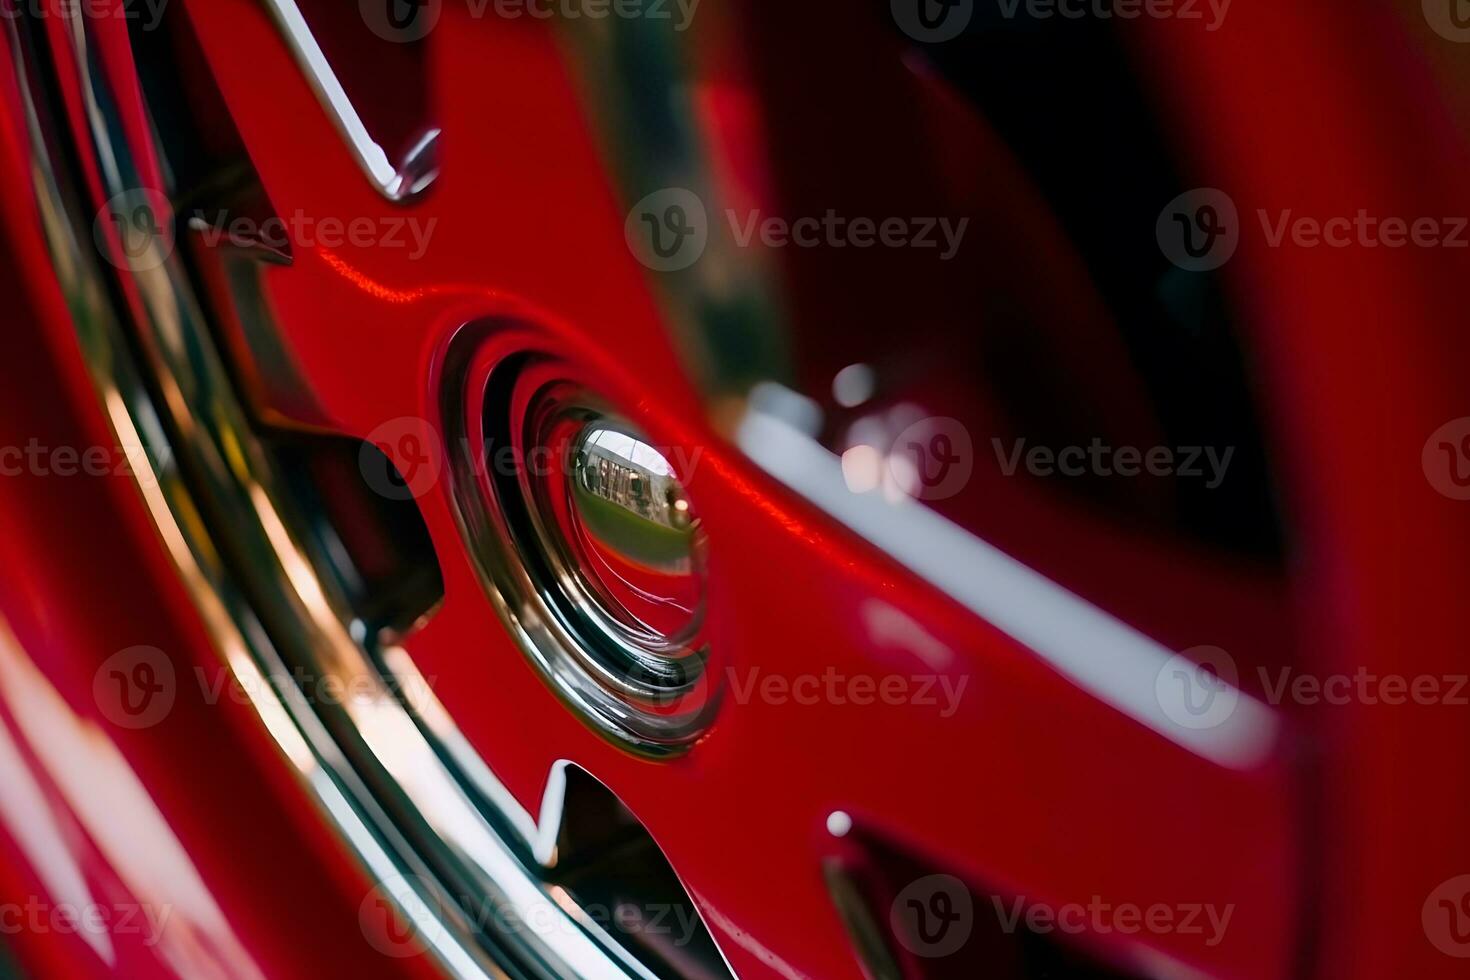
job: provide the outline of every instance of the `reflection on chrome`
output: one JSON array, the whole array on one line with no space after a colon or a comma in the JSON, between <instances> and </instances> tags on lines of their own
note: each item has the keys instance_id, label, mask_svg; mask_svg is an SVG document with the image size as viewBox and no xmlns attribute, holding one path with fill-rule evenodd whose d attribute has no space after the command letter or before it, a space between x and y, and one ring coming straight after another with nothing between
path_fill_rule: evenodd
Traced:
<instances>
[{"instance_id":1,"label":"reflection on chrome","mask_svg":"<svg viewBox=\"0 0 1470 980\"><path fill-rule=\"evenodd\" d=\"M779 416L762 410L762 398L753 398L735 436L740 448L758 465L916 574L1036 653L1078 687L1181 746L1224 767L1248 769L1265 760L1277 740L1279 721L1269 706L1221 682L1223 694L1236 698L1234 710L1213 727L1190 728L1174 720L1189 715L1185 686L1160 686L1155 681L1175 657L1175 653L908 496L851 491L840 458ZM782 391L775 402L785 405L800 397ZM1181 702L1175 707L1163 699L1177 695Z\"/></svg>"},{"instance_id":2,"label":"reflection on chrome","mask_svg":"<svg viewBox=\"0 0 1470 980\"><path fill-rule=\"evenodd\" d=\"M689 503L667 460L655 449L633 436L595 421L588 428L579 443L576 461L576 487L646 521L681 531L688 528L692 521Z\"/></svg>"},{"instance_id":3,"label":"reflection on chrome","mask_svg":"<svg viewBox=\"0 0 1470 980\"><path fill-rule=\"evenodd\" d=\"M547 352L506 353L488 369L489 379L470 380L470 366L488 335L516 333L514 323L480 320L464 325L446 350L440 406L450 458L455 515L490 600L512 636L552 690L592 727L645 755L663 757L686 750L704 733L721 701L719 671L707 669L712 652L705 638L705 536L671 463L625 421L604 411L601 399L567 379L576 372ZM474 443L462 419L481 416L485 440L514 447L523 459L546 453L555 464L546 472L491 474L483 487L478 478L487 469L469 448Z\"/></svg>"}]
</instances>

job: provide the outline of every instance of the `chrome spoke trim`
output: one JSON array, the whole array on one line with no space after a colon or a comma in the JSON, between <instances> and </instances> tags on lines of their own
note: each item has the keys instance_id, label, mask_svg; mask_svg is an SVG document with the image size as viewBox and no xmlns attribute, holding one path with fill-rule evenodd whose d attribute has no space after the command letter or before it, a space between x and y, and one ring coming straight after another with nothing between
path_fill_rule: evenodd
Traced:
<instances>
[{"instance_id":1,"label":"chrome spoke trim","mask_svg":"<svg viewBox=\"0 0 1470 980\"><path fill-rule=\"evenodd\" d=\"M363 173L383 197L395 203L404 203L423 193L438 176L437 147L440 129L430 128L396 165L381 145L376 141L341 83L297 4L292 0L265 0L276 26L296 62Z\"/></svg>"},{"instance_id":2,"label":"chrome spoke trim","mask_svg":"<svg viewBox=\"0 0 1470 980\"><path fill-rule=\"evenodd\" d=\"M735 434L737 445L755 464L925 581L1028 648L1077 687L1185 749L1219 766L1247 770L1263 764L1277 748L1282 721L1270 706L1216 677L1213 696L1234 708L1208 724L1184 723L1202 712L1189 701L1190 687L1167 682L1170 670L1185 670L1189 663L1169 649L912 498L851 491L842 473L841 460L774 407L805 399L768 382L756 388Z\"/></svg>"}]
</instances>

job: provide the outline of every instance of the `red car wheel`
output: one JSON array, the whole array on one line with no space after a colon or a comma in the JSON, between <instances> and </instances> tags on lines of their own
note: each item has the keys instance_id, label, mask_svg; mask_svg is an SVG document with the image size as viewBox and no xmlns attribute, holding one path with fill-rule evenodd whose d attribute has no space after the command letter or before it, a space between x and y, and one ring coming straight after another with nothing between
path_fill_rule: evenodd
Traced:
<instances>
[{"instance_id":1,"label":"red car wheel","mask_svg":"<svg viewBox=\"0 0 1470 980\"><path fill-rule=\"evenodd\" d=\"M1116 977L1450 976L1470 950L1466 783L1447 765L1468 732L1459 633L1470 462L1458 317L1466 134L1447 53L1459 29L1430 3L1400 12L1350 2L1325 20L1295 4L1057 8L963 0L821 5L410 3L215 0L149 8L15 8L7 18L0 165L15 200L3 222L16 315L0 428L20 468L1 487L0 528L12 559L0 579L0 769L18 789L1 807L4 885L20 970L251 976L352 970L472 976Z\"/></svg>"}]
</instances>

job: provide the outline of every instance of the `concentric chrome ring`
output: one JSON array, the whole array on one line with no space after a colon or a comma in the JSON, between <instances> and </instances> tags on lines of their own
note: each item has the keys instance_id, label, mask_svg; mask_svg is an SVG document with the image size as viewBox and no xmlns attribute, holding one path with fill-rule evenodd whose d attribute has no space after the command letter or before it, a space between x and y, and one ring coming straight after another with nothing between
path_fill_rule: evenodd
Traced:
<instances>
[{"instance_id":1,"label":"concentric chrome ring","mask_svg":"<svg viewBox=\"0 0 1470 980\"><path fill-rule=\"evenodd\" d=\"M547 353L479 348L491 326L476 323L459 332L446 359L445 432L451 447L454 496L458 517L485 584L512 634L552 688L599 732L645 754L660 756L685 749L705 731L719 703L717 672L710 669L713 646L707 637L707 544L703 528L669 453L662 451L579 378L580 372L564 359Z\"/></svg>"}]
</instances>

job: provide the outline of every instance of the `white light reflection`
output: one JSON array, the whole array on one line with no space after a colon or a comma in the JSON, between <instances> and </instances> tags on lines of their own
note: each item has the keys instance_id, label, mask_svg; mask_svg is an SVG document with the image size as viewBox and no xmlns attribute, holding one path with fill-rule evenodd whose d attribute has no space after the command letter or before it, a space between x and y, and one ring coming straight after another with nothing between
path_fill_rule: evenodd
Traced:
<instances>
[{"instance_id":1,"label":"white light reflection","mask_svg":"<svg viewBox=\"0 0 1470 980\"><path fill-rule=\"evenodd\" d=\"M845 367L835 375L832 384L833 397L837 404L847 408L853 408L865 402L872 397L876 386L876 374L872 367L866 364L857 363Z\"/></svg>"},{"instance_id":2,"label":"white light reflection","mask_svg":"<svg viewBox=\"0 0 1470 980\"><path fill-rule=\"evenodd\" d=\"M141 908L156 920L158 952L181 977L263 977L233 932L226 917L149 792L113 742L95 724L77 715L18 645L7 624L0 620L0 693L27 747L43 768L72 815Z\"/></svg>"},{"instance_id":3,"label":"white light reflection","mask_svg":"<svg viewBox=\"0 0 1470 980\"><path fill-rule=\"evenodd\" d=\"M304 72L325 103L344 136L348 139L361 164L380 188L391 195L397 192L400 184L399 175L381 146L371 137L310 29L297 4L291 0L267 0L281 28L286 33Z\"/></svg>"},{"instance_id":4,"label":"white light reflection","mask_svg":"<svg viewBox=\"0 0 1470 980\"><path fill-rule=\"evenodd\" d=\"M885 458L882 452L872 445L860 444L849 448L841 455L840 462L843 479L848 490L855 494L866 493L875 489L883 482L885 463Z\"/></svg>"},{"instance_id":5,"label":"white light reflection","mask_svg":"<svg viewBox=\"0 0 1470 980\"><path fill-rule=\"evenodd\" d=\"M745 415L735 436L739 447L758 465L977 615L1034 651L1073 683L1170 740L1217 764L1242 769L1257 765L1271 752L1280 722L1266 705L1242 693L1233 712L1214 727L1190 729L1171 720L1188 714L1187 688L1155 685L1173 652L928 508L907 497L890 501L880 494L849 492L842 461L808 436L772 416L753 409ZM1178 706L1160 702L1177 692Z\"/></svg>"},{"instance_id":6,"label":"white light reflection","mask_svg":"<svg viewBox=\"0 0 1470 980\"><path fill-rule=\"evenodd\" d=\"M65 903L79 910L97 905L88 887L83 870L62 835L58 816L47 803L44 791L35 778L4 723L0 721L0 776L6 791L0 794L0 817L40 879L48 895L59 906ZM116 952L107 931L82 927L78 933L111 968L117 964ZM0 644L8 641L0 634Z\"/></svg>"}]
</instances>

